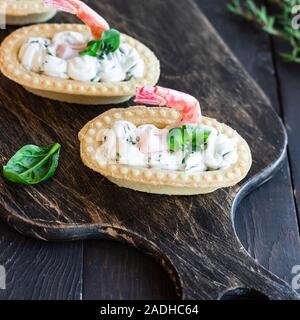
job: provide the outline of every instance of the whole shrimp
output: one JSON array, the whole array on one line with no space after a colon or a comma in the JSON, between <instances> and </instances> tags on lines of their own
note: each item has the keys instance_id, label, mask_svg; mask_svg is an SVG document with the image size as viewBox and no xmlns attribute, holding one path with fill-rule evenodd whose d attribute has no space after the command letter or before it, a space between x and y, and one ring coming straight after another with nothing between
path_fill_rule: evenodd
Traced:
<instances>
[{"instance_id":1,"label":"whole shrimp","mask_svg":"<svg viewBox=\"0 0 300 320\"><path fill-rule=\"evenodd\" d=\"M151 105L164 106L175 109L181 113L182 117L179 125L182 123L197 123L201 118L201 111L199 101L192 96L178 91L157 86L155 87L143 87L137 89L135 101L137 103L142 103ZM158 130L153 130L152 135L147 135L140 140L139 145L141 152L152 154L159 152L167 151L168 147L166 143L168 131L157 129ZM164 140L164 144L160 142Z\"/></svg>"},{"instance_id":2,"label":"whole shrimp","mask_svg":"<svg viewBox=\"0 0 300 320\"><path fill-rule=\"evenodd\" d=\"M109 25L106 20L97 13L87 5L83 2L79 0L44 0L44 4L46 5L75 15L89 27L94 39L98 39L102 37L103 32L110 29Z\"/></svg>"},{"instance_id":3,"label":"whole shrimp","mask_svg":"<svg viewBox=\"0 0 300 320\"><path fill-rule=\"evenodd\" d=\"M182 114L181 123L197 123L201 118L201 110L199 102L197 99L190 95L174 90L157 86L153 87L146 87L138 88L136 94L135 103L143 103L151 105L165 106L170 108L174 108Z\"/></svg>"}]
</instances>

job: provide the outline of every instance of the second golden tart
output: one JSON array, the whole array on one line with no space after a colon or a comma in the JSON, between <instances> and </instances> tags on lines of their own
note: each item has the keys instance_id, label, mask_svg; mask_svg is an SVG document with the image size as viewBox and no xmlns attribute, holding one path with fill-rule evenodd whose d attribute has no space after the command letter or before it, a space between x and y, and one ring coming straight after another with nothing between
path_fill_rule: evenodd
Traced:
<instances>
[{"instance_id":1,"label":"second golden tart","mask_svg":"<svg viewBox=\"0 0 300 320\"><path fill-rule=\"evenodd\" d=\"M160 64L154 53L148 48L140 42L131 37L124 34L121 35L121 40L128 44L136 50L144 62L145 68L144 74L142 78L133 78L127 81L110 83L101 82L95 83L53 77L29 71L22 66L18 58L18 54L21 47L30 37L41 37L52 38L57 32L70 31L77 32L88 35L90 31L85 25L79 24L40 24L19 29L8 36L3 42L0 48L0 67L1 71L5 76L21 85L30 92L46 98L72 103L95 105L100 104L114 104L123 102L129 100L135 93L136 87L147 85L156 85L160 75Z\"/></svg>"},{"instance_id":2,"label":"second golden tart","mask_svg":"<svg viewBox=\"0 0 300 320\"><path fill-rule=\"evenodd\" d=\"M118 186L148 193L175 195L190 195L210 193L218 189L235 185L245 177L250 169L252 162L251 152L247 143L234 129L211 118L201 116L191 97L168 89L157 87L153 89L141 89L150 92L145 99L148 103L169 106L167 107L154 107L136 106L125 109L111 109L86 124L79 133L80 147L80 152L83 163L91 169L101 174ZM185 135L184 145L180 144L176 147L169 134L181 132L182 124L198 136L198 143L189 133ZM183 162L186 144L192 141L200 144L188 147L188 156L193 162ZM168 138L169 143L165 149L164 142ZM205 139L205 129L210 131ZM220 164L214 163L217 158Z\"/></svg>"},{"instance_id":3,"label":"second golden tart","mask_svg":"<svg viewBox=\"0 0 300 320\"><path fill-rule=\"evenodd\" d=\"M42 0L2 0L0 7L0 14L5 14L6 25L23 25L37 23L45 22L49 20L54 17L57 11L48 7L44 5Z\"/></svg>"}]
</instances>

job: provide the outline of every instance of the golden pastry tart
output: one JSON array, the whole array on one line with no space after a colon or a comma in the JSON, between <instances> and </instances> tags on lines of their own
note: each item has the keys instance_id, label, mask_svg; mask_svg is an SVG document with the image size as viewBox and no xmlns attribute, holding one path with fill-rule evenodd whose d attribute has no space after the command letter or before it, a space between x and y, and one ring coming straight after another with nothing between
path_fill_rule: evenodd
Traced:
<instances>
[{"instance_id":1,"label":"golden pastry tart","mask_svg":"<svg viewBox=\"0 0 300 320\"><path fill-rule=\"evenodd\" d=\"M18 54L21 47L30 37L39 37L52 38L56 33L66 31L73 31L88 35L90 31L87 26L80 24L40 24L19 29L8 36L3 42L0 48L0 68L2 73L10 79L21 85L30 92L46 98L72 103L96 105L99 104L114 104L124 102L130 99L135 93L136 87L148 84L153 85L158 81L160 74L160 64L153 52L140 42L125 34L121 34L121 41L129 45L135 49L144 62L144 73L142 78L133 78L127 81L119 82L88 82L69 79L65 79L36 73L25 69L21 64L18 58Z\"/></svg>"},{"instance_id":2,"label":"golden pastry tart","mask_svg":"<svg viewBox=\"0 0 300 320\"><path fill-rule=\"evenodd\" d=\"M225 169L219 170L198 172L163 170L155 168L150 168L108 163L104 160L99 160L97 153L103 142L103 137L101 133L102 129L110 128L117 121L127 121L137 126L148 124L154 125L158 128L164 128L178 124L182 116L181 113L174 109L162 107L154 107L136 106L125 109L112 109L104 113L88 123L83 127L79 134L81 158L84 164L91 169L101 174L118 186L149 193L173 195L187 195L204 194L212 192L220 188L229 187L235 185L247 175L252 163L251 153L248 145L244 139L235 131L226 125L220 123L213 119L205 117L200 118L198 124L211 127L230 138L236 138L236 144L237 160L235 164Z\"/></svg>"},{"instance_id":3,"label":"golden pastry tart","mask_svg":"<svg viewBox=\"0 0 300 320\"><path fill-rule=\"evenodd\" d=\"M6 18L6 24L11 25L21 25L37 23L44 22L49 20L54 17L57 11L55 9L47 7L44 5L42 0L2 0L2 2L0 5L0 14L5 14Z\"/></svg>"}]
</instances>

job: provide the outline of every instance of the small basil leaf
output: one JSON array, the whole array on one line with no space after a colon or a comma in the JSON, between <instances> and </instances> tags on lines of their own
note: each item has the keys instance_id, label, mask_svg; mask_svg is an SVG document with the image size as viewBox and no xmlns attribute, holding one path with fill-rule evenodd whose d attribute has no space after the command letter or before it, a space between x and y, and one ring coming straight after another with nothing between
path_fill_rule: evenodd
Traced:
<instances>
[{"instance_id":1,"label":"small basil leaf","mask_svg":"<svg viewBox=\"0 0 300 320\"><path fill-rule=\"evenodd\" d=\"M182 128L174 128L169 131L167 139L168 139L168 145L169 149L171 152L175 152L183 146L184 142L182 131Z\"/></svg>"},{"instance_id":2,"label":"small basil leaf","mask_svg":"<svg viewBox=\"0 0 300 320\"><path fill-rule=\"evenodd\" d=\"M174 128L169 131L168 138L168 147L171 152L176 152L177 150L181 150L185 152L196 152L204 149L207 143L207 139L208 139L211 132L209 130L198 127L194 127L186 124L181 127Z\"/></svg>"},{"instance_id":3,"label":"small basil leaf","mask_svg":"<svg viewBox=\"0 0 300 320\"><path fill-rule=\"evenodd\" d=\"M44 147L40 147L35 145L27 145L21 148L8 162L3 168L3 174L6 179L12 182L22 184L31 185L36 184L49 179L54 175L58 166L58 162L61 146L57 143Z\"/></svg>"},{"instance_id":4,"label":"small basil leaf","mask_svg":"<svg viewBox=\"0 0 300 320\"><path fill-rule=\"evenodd\" d=\"M207 139L208 139L211 132L209 130L197 127L196 127L193 133L192 148L192 149L194 152L199 151L204 149L206 144L207 144Z\"/></svg>"},{"instance_id":5,"label":"small basil leaf","mask_svg":"<svg viewBox=\"0 0 300 320\"><path fill-rule=\"evenodd\" d=\"M182 126L182 132L184 139L184 144L187 145L191 144L193 137L194 127L191 126L187 124L186 124Z\"/></svg>"},{"instance_id":6,"label":"small basil leaf","mask_svg":"<svg viewBox=\"0 0 300 320\"><path fill-rule=\"evenodd\" d=\"M103 32L101 39L95 40L88 42L87 47L87 48L79 53L80 56L91 55L89 56L97 57L101 60L103 58L103 54L108 54L114 52L118 49L119 49L121 41L120 36L120 32L114 29L110 29Z\"/></svg>"},{"instance_id":7,"label":"small basil leaf","mask_svg":"<svg viewBox=\"0 0 300 320\"><path fill-rule=\"evenodd\" d=\"M89 41L87 45L90 46L94 45L95 43L99 43L100 40L93 40Z\"/></svg>"},{"instance_id":8,"label":"small basil leaf","mask_svg":"<svg viewBox=\"0 0 300 320\"><path fill-rule=\"evenodd\" d=\"M89 47L86 50L79 52L80 56L90 55L89 56L97 57L98 52L100 47L101 47L101 41L92 41L88 43Z\"/></svg>"},{"instance_id":9,"label":"small basil leaf","mask_svg":"<svg viewBox=\"0 0 300 320\"><path fill-rule=\"evenodd\" d=\"M120 36L120 32L114 29L111 29L104 32L102 37L101 39L103 42L104 46L104 50L105 50L107 54L111 52L115 52L120 46L120 41L121 43Z\"/></svg>"}]
</instances>

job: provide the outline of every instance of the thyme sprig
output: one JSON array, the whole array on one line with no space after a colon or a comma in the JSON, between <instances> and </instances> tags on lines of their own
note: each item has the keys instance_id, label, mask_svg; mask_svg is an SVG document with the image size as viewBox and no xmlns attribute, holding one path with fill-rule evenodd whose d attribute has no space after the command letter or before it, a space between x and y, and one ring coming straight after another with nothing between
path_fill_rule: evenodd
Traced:
<instances>
[{"instance_id":1,"label":"thyme sprig","mask_svg":"<svg viewBox=\"0 0 300 320\"><path fill-rule=\"evenodd\" d=\"M300 30L294 29L292 25L292 21L294 17L292 9L297 5L300 5L300 0L265 0L266 5L259 5L253 0L239 1L241 0L233 0L228 3L227 7L230 12L241 17L247 21L256 25L269 34L287 42L291 48L289 52L284 52L280 53L281 57L286 61L300 63Z\"/></svg>"}]
</instances>

